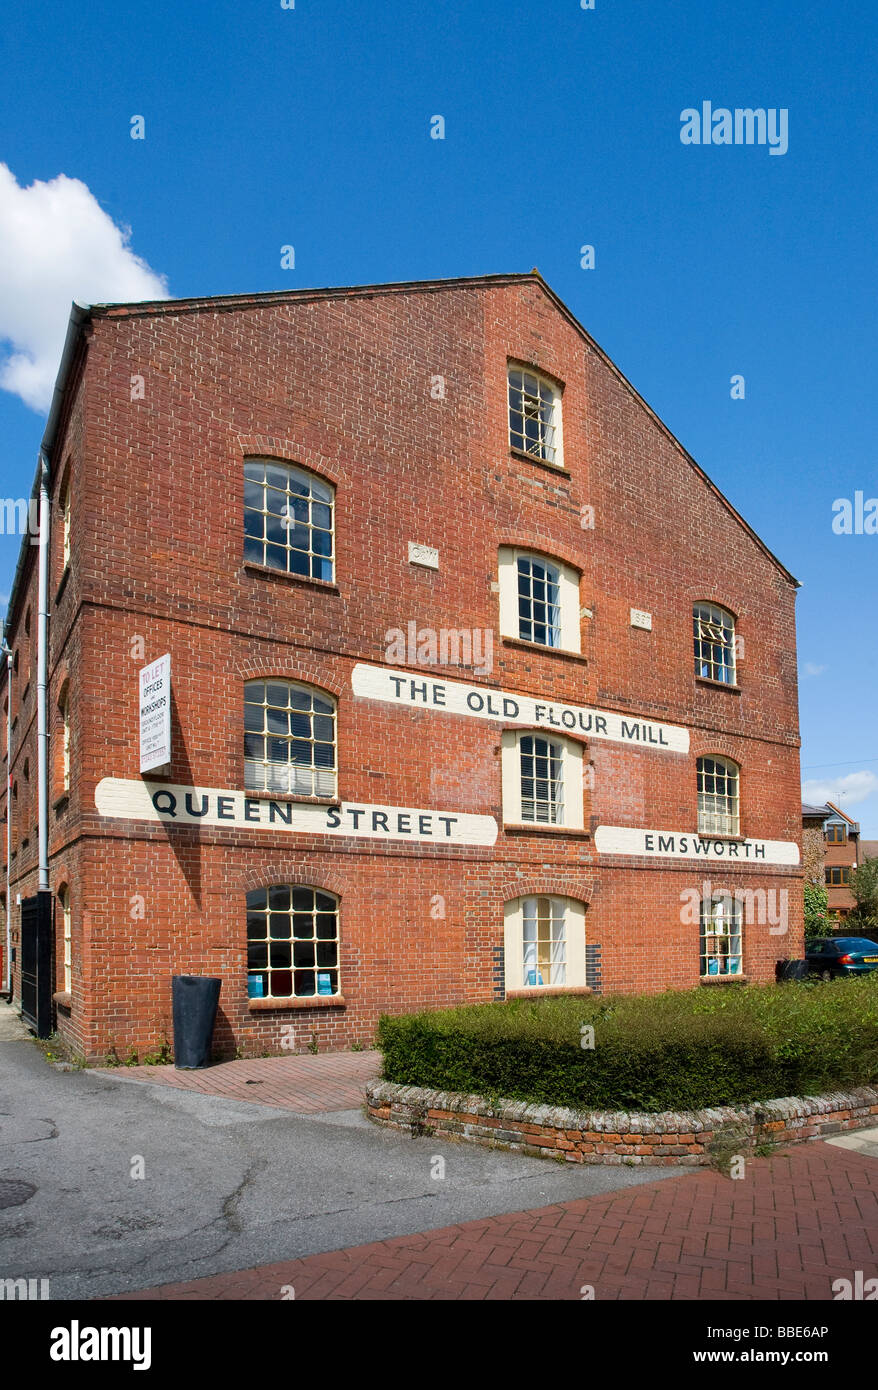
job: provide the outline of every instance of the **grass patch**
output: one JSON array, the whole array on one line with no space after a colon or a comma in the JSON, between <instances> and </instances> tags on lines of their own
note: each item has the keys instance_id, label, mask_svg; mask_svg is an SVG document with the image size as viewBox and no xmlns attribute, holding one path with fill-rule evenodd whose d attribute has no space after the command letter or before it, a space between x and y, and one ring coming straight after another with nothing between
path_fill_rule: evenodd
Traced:
<instances>
[{"instance_id":1,"label":"grass patch","mask_svg":"<svg viewBox=\"0 0 878 1390\"><path fill-rule=\"evenodd\" d=\"M383 1079L403 1084L585 1109L661 1111L732 1105L790 1095L815 1094L878 1082L878 972L860 979L742 987L731 990L696 989L645 996L566 997L520 1000L380 1018L378 1041L384 1057ZM581 1047L581 1026L594 1027L594 1050Z\"/></svg>"}]
</instances>

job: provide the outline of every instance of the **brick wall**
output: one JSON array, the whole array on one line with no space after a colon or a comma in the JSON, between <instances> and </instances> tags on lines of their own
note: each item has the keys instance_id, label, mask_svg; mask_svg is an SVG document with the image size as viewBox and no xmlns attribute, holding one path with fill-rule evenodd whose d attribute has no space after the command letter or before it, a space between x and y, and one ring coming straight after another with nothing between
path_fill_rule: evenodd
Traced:
<instances>
[{"instance_id":1,"label":"brick wall","mask_svg":"<svg viewBox=\"0 0 878 1390\"><path fill-rule=\"evenodd\" d=\"M718 1107L695 1112L659 1113L590 1112L505 1101L493 1105L484 1099L379 1081L367 1085L367 1114L377 1123L416 1134L431 1133L441 1138L517 1150L530 1155L587 1164L632 1165L703 1165L712 1162L715 1142L723 1140L726 1160L735 1146L741 1157L766 1144L772 1147L826 1137L873 1125L878 1114L878 1090L870 1086L824 1097L791 1097L735 1107Z\"/></svg>"}]
</instances>

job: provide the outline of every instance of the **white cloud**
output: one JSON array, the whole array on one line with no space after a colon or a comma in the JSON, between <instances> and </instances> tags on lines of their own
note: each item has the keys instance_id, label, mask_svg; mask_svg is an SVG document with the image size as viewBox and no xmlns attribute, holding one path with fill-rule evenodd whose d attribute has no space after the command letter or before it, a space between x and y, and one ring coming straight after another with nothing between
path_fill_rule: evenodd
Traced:
<instances>
[{"instance_id":1,"label":"white cloud","mask_svg":"<svg viewBox=\"0 0 878 1390\"><path fill-rule=\"evenodd\" d=\"M827 669L827 665L820 665L810 662L806 662L802 668L804 676L817 676L821 674Z\"/></svg>"},{"instance_id":2,"label":"white cloud","mask_svg":"<svg viewBox=\"0 0 878 1390\"><path fill-rule=\"evenodd\" d=\"M130 249L131 228L117 226L84 183L62 174L47 182L35 181L29 188L21 187L7 166L0 163L0 340L7 348L0 365L0 387L15 394L34 410L45 411L51 400L72 300L88 303L168 298L167 282Z\"/></svg>"},{"instance_id":3,"label":"white cloud","mask_svg":"<svg viewBox=\"0 0 878 1390\"><path fill-rule=\"evenodd\" d=\"M821 780L817 779L804 781L802 789L804 801L813 805L820 805L830 800L844 810L864 801L878 789L878 775L871 771L859 771L832 779Z\"/></svg>"}]
</instances>

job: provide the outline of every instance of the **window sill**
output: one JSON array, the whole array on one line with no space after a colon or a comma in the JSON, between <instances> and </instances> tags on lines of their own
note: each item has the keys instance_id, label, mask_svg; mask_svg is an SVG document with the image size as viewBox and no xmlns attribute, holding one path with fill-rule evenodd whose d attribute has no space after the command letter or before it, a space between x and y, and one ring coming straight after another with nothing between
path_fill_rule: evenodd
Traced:
<instances>
[{"instance_id":1,"label":"window sill","mask_svg":"<svg viewBox=\"0 0 878 1390\"><path fill-rule=\"evenodd\" d=\"M695 837L701 840L719 840L740 843L746 843L748 837L736 832L735 834L710 831L703 831L699 829L695 833Z\"/></svg>"},{"instance_id":2,"label":"window sill","mask_svg":"<svg viewBox=\"0 0 878 1390\"><path fill-rule=\"evenodd\" d=\"M63 814L66 810L69 804L70 798L70 791L66 791L52 803L52 808L57 815Z\"/></svg>"},{"instance_id":3,"label":"window sill","mask_svg":"<svg viewBox=\"0 0 878 1390\"><path fill-rule=\"evenodd\" d=\"M535 823L507 823L502 826L506 834L546 834L587 840L591 839L590 833L583 827L569 827L561 825L546 825Z\"/></svg>"},{"instance_id":4,"label":"window sill","mask_svg":"<svg viewBox=\"0 0 878 1390\"><path fill-rule=\"evenodd\" d=\"M69 562L65 567L56 589L53 603L57 604L61 597L68 583L70 574L70 565Z\"/></svg>"},{"instance_id":5,"label":"window sill","mask_svg":"<svg viewBox=\"0 0 878 1390\"><path fill-rule=\"evenodd\" d=\"M52 999L55 1004L61 1007L70 1010L72 1003L72 996L70 992L64 991L60 991L52 994Z\"/></svg>"},{"instance_id":6,"label":"window sill","mask_svg":"<svg viewBox=\"0 0 878 1390\"><path fill-rule=\"evenodd\" d=\"M740 984L744 985L749 983L749 977L743 974L737 975L708 975L699 977L699 984L710 986L732 986Z\"/></svg>"},{"instance_id":7,"label":"window sill","mask_svg":"<svg viewBox=\"0 0 878 1390\"><path fill-rule=\"evenodd\" d=\"M517 460L525 461L532 465L539 467L552 474L570 479L571 473L562 465L553 464L527 452L510 446L510 456Z\"/></svg>"},{"instance_id":8,"label":"window sill","mask_svg":"<svg viewBox=\"0 0 878 1390\"><path fill-rule=\"evenodd\" d=\"M507 636L502 636L501 641L504 646L523 649L532 652L550 656L563 658L584 665L588 665L588 659L580 653L564 648L551 647L524 639Z\"/></svg>"},{"instance_id":9,"label":"window sill","mask_svg":"<svg viewBox=\"0 0 878 1390\"><path fill-rule=\"evenodd\" d=\"M742 693L740 685L735 684L731 684L709 678L695 676L695 683L709 688L720 689L738 695Z\"/></svg>"},{"instance_id":10,"label":"window sill","mask_svg":"<svg viewBox=\"0 0 878 1390\"><path fill-rule=\"evenodd\" d=\"M593 995L593 988L586 986L573 985L575 986L548 986L526 987L519 989L506 991L505 998L510 999L529 999L541 997L553 997L574 996L587 997Z\"/></svg>"},{"instance_id":11,"label":"window sill","mask_svg":"<svg viewBox=\"0 0 878 1390\"><path fill-rule=\"evenodd\" d=\"M336 594L340 593L338 585L332 582L295 574L251 561L243 561L243 571L257 575L262 575L293 584Z\"/></svg>"},{"instance_id":12,"label":"window sill","mask_svg":"<svg viewBox=\"0 0 878 1390\"><path fill-rule=\"evenodd\" d=\"M288 803L317 805L327 807L340 807L342 803L339 797L322 797L262 790L250 790L244 789L243 796L247 799Z\"/></svg>"},{"instance_id":13,"label":"window sill","mask_svg":"<svg viewBox=\"0 0 878 1390\"><path fill-rule=\"evenodd\" d=\"M264 1012L284 1010L295 1010L319 1008L346 1007L346 1000L343 995L322 996L318 995L309 997L271 998L258 998L248 999L248 1012Z\"/></svg>"}]
</instances>

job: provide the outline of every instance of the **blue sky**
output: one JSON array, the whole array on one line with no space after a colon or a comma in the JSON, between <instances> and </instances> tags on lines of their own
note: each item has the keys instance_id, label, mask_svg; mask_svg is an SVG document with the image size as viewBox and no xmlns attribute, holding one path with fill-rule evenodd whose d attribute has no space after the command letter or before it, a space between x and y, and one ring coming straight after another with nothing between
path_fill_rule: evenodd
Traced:
<instances>
[{"instance_id":1,"label":"blue sky","mask_svg":"<svg viewBox=\"0 0 878 1390\"><path fill-rule=\"evenodd\" d=\"M143 297L117 288L162 277L174 297L527 270L535 265L802 585L798 605L803 776L811 799L837 794L868 835L878 839L878 747L874 692L877 535L833 533L833 500L876 495L876 222L873 90L878 10L869 4L747 0L599 0L587 11L576 1L297 0L289 11L276 0L188 3L62 3L7 11L1 45L0 159L12 173L4 195L33 221L0 275L0 361L17 351L25 360L0 378L28 394L29 353L46 365L71 298ZM787 108L790 149L776 157L764 146L684 146L679 113L707 99L716 107ZM11 389L0 390L2 496L28 494L44 419ZM95 237L90 254L77 244L79 221L63 212L75 191L65 183L45 207L17 191L61 175L87 186L81 238ZM1 536L0 591L6 603L19 539ZM101 247L99 222L131 230L110 255ZM579 247L595 245L595 270L581 269ZM295 270L281 270L280 247L295 246ZM429 138L431 116L445 117L445 140ZM745 377L745 400L730 399L733 374ZM129 138L134 114L145 119L146 139Z\"/></svg>"}]
</instances>

